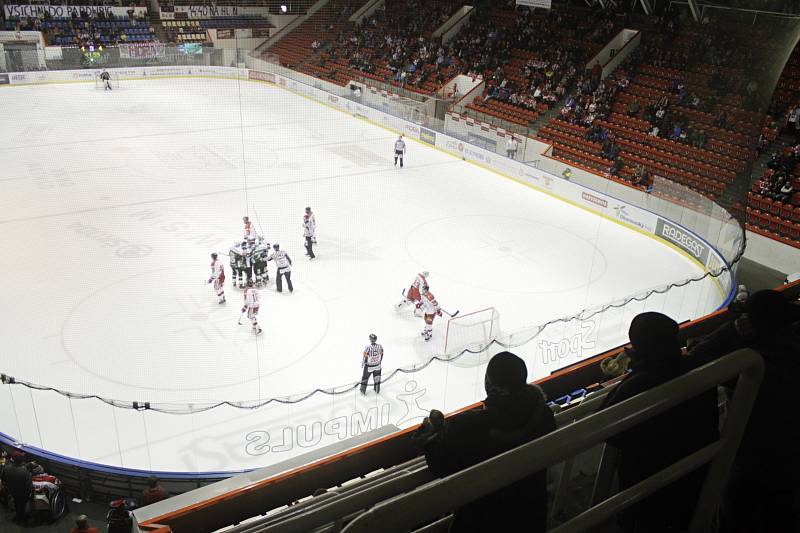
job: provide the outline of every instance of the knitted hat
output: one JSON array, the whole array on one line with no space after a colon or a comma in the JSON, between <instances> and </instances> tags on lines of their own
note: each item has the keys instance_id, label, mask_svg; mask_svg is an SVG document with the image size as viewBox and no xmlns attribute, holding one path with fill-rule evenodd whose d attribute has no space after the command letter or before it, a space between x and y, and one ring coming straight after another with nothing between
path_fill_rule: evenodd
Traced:
<instances>
[{"instance_id":1,"label":"knitted hat","mask_svg":"<svg viewBox=\"0 0 800 533\"><path fill-rule=\"evenodd\" d=\"M759 333L766 333L780 329L798 319L797 310L780 292L773 290L761 290L751 295L747 300L745 304L745 311L753 324Z\"/></svg>"},{"instance_id":2,"label":"knitted hat","mask_svg":"<svg viewBox=\"0 0 800 533\"><path fill-rule=\"evenodd\" d=\"M507 395L515 392L525 387L527 378L527 368L524 360L512 353L505 351L499 353L492 357L487 367L485 378L485 383L486 391L489 396L498 395Z\"/></svg>"},{"instance_id":3,"label":"knitted hat","mask_svg":"<svg viewBox=\"0 0 800 533\"><path fill-rule=\"evenodd\" d=\"M634 317L629 329L629 338L636 354L640 355L649 356L671 355L679 353L680 347L678 338L679 328L677 322L664 314L656 312L645 312Z\"/></svg>"}]
</instances>

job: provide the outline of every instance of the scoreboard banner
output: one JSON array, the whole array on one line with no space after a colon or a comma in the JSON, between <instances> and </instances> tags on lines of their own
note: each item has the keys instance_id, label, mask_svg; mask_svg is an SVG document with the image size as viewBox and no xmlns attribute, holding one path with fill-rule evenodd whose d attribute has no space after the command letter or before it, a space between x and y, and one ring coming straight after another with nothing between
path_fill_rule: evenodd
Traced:
<instances>
[{"instance_id":1,"label":"scoreboard banner","mask_svg":"<svg viewBox=\"0 0 800 533\"><path fill-rule=\"evenodd\" d=\"M147 42L149 43L125 44L120 44L118 47L121 58L132 59L150 59L154 58L165 57L165 52L166 48L164 43L156 42Z\"/></svg>"}]
</instances>

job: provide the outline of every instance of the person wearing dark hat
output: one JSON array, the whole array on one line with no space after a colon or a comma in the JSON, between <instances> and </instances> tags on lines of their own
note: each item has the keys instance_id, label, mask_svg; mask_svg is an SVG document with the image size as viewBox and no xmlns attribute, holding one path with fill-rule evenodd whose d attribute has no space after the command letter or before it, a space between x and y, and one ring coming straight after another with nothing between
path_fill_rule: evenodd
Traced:
<instances>
[{"instance_id":1,"label":"person wearing dark hat","mask_svg":"<svg viewBox=\"0 0 800 533\"><path fill-rule=\"evenodd\" d=\"M796 481L800 476L800 460L795 448L800 436L800 428L788 418L800 408L800 398L796 393L797 384L800 379L800 307L786 298L779 291L763 290L751 294L744 303L743 313L735 319L722 325L691 348L689 355L699 363L706 363L742 348L752 348L764 358L765 372L742 439L732 473L722 519L725 531L738 532L779 531L800 531L800 492Z\"/></svg>"},{"instance_id":2,"label":"person wearing dark hat","mask_svg":"<svg viewBox=\"0 0 800 533\"><path fill-rule=\"evenodd\" d=\"M620 451L618 473L620 490L626 489L696 451L718 438L718 412L716 387L669 410L608 439L607 443ZM698 365L682 355L678 324L671 318L656 312L645 312L634 317L629 329L629 337L632 347L629 352L631 373L606 397L602 408L614 405L680 376ZM681 531L688 528L706 471L701 468L635 504L617 515L619 523L625 531L656 533L671 531Z\"/></svg>"},{"instance_id":3,"label":"person wearing dark hat","mask_svg":"<svg viewBox=\"0 0 800 533\"><path fill-rule=\"evenodd\" d=\"M490 359L485 376L485 388L487 396L480 408L456 415L446 421L440 412L433 410L413 437L424 451L428 466L435 475L444 477L526 443L555 430L554 412L547 406L544 392L537 386L527 384L527 370L524 360L509 352L500 352ZM466 532L543 532L546 528L547 510L546 471L540 471L462 507L455 512L451 533Z\"/></svg>"},{"instance_id":4,"label":"person wearing dark hat","mask_svg":"<svg viewBox=\"0 0 800 533\"><path fill-rule=\"evenodd\" d=\"M85 515L80 515L76 520L76 526L70 530L70 533L100 533L99 529L88 525L88 517Z\"/></svg>"},{"instance_id":5,"label":"person wearing dark hat","mask_svg":"<svg viewBox=\"0 0 800 533\"><path fill-rule=\"evenodd\" d=\"M10 454L10 463L3 469L1 481L13 498L15 510L14 521L24 522L28 517L27 510L28 504L32 496L33 490L32 477L24 462L24 453L19 451L15 451Z\"/></svg>"}]
</instances>

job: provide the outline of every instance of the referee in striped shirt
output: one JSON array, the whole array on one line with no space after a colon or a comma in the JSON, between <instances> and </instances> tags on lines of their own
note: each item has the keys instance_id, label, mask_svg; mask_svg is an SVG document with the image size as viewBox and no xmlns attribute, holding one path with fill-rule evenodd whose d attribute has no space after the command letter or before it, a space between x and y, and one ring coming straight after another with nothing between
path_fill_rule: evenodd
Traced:
<instances>
[{"instance_id":1,"label":"referee in striped shirt","mask_svg":"<svg viewBox=\"0 0 800 533\"><path fill-rule=\"evenodd\" d=\"M367 384L371 374L373 378L374 389L376 393L380 393L381 371L381 364L383 356L383 346L377 343L377 337L374 333L369 335L370 344L366 345L363 354L362 364L363 370L360 389L362 395L366 395Z\"/></svg>"}]
</instances>

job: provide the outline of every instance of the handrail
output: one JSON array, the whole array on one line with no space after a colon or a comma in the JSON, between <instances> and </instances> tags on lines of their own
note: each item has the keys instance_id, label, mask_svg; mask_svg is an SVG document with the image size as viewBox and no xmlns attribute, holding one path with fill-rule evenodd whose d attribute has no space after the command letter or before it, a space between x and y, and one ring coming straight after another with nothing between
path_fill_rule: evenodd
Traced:
<instances>
[{"instance_id":1,"label":"handrail","mask_svg":"<svg viewBox=\"0 0 800 533\"><path fill-rule=\"evenodd\" d=\"M358 517L343 530L348 533L377 530L386 531L404 530L442 515L446 511L471 502L574 455L663 412L729 379L739 376L733 401L719 440L612 498L562 525L560 531L581 531L571 526L578 525L582 528L600 523L606 515L613 514L707 462L711 463L695 512L690 531L696 533L706 530L740 441L764 372L763 360L755 351L744 348L648 391L610 407L592 416L474 466L427 484L413 491L375 506ZM413 513L401 512L407 509L414 509Z\"/></svg>"},{"instance_id":2,"label":"handrail","mask_svg":"<svg viewBox=\"0 0 800 533\"><path fill-rule=\"evenodd\" d=\"M433 474L428 471L424 457L418 457L407 462L385 470L349 486L332 489L333 494L327 493L271 515L231 529L227 533L288 533L309 531L335 522L355 512L401 493L415 488L434 479ZM589 415L596 410L610 389L606 389L596 394L577 405L555 415L557 427L569 424L578 418ZM557 508L560 504L557 500L552 504Z\"/></svg>"}]
</instances>

